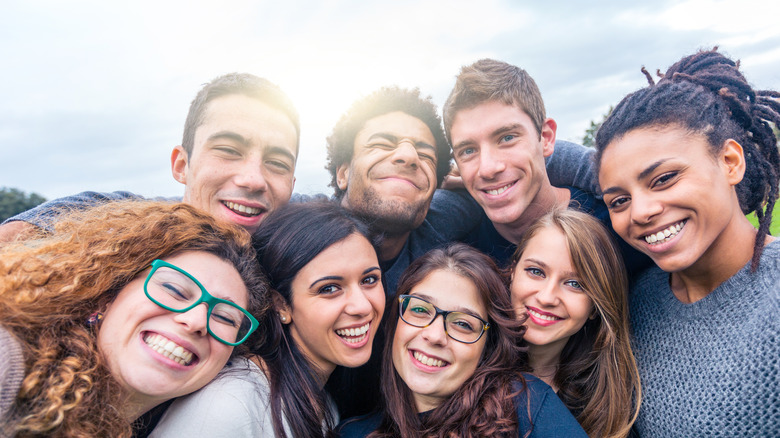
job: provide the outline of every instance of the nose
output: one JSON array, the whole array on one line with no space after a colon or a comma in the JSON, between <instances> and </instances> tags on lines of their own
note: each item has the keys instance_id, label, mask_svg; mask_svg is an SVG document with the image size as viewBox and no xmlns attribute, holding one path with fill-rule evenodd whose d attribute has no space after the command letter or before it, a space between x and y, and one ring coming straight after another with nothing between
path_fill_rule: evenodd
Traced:
<instances>
[{"instance_id":1,"label":"nose","mask_svg":"<svg viewBox=\"0 0 780 438\"><path fill-rule=\"evenodd\" d=\"M374 308L371 302L368 298L363 290L360 287L356 286L349 289L347 296L347 302L345 307L345 311L347 314L359 317L364 317L371 314L373 312Z\"/></svg>"},{"instance_id":2,"label":"nose","mask_svg":"<svg viewBox=\"0 0 780 438\"><path fill-rule=\"evenodd\" d=\"M479 177L488 180L494 179L495 177L506 169L506 165L501 157L499 152L492 147L488 146L479 147L479 166L478 173Z\"/></svg>"},{"instance_id":3,"label":"nose","mask_svg":"<svg viewBox=\"0 0 780 438\"><path fill-rule=\"evenodd\" d=\"M245 189L251 192L263 192L268 189L265 174L264 175L265 170L263 164L263 156L255 156L253 157L246 157L238 167L234 178L234 182L237 186Z\"/></svg>"},{"instance_id":4,"label":"nose","mask_svg":"<svg viewBox=\"0 0 780 438\"><path fill-rule=\"evenodd\" d=\"M558 303L558 296L557 292L558 288L556 282L551 280L547 280L543 286L538 291L535 296L536 301L542 306L547 307L555 307Z\"/></svg>"},{"instance_id":5,"label":"nose","mask_svg":"<svg viewBox=\"0 0 780 438\"><path fill-rule=\"evenodd\" d=\"M423 339L433 345L446 345L448 337L446 333L444 322L444 315L437 315L433 322L428 326L421 329L422 330L421 334Z\"/></svg>"},{"instance_id":6,"label":"nose","mask_svg":"<svg viewBox=\"0 0 780 438\"><path fill-rule=\"evenodd\" d=\"M208 307L206 303L202 303L185 312L174 314L174 321L183 326L187 331L199 336L204 336L208 335Z\"/></svg>"},{"instance_id":7,"label":"nose","mask_svg":"<svg viewBox=\"0 0 780 438\"><path fill-rule=\"evenodd\" d=\"M663 204L653 196L644 194L633 194L631 200L631 219L634 224L646 224L652 221L654 217L661 213L663 210Z\"/></svg>"},{"instance_id":8,"label":"nose","mask_svg":"<svg viewBox=\"0 0 780 438\"><path fill-rule=\"evenodd\" d=\"M398 164L407 165L416 169L419 165L419 157L414 143L409 140L401 140L397 145L393 152L392 162Z\"/></svg>"}]
</instances>

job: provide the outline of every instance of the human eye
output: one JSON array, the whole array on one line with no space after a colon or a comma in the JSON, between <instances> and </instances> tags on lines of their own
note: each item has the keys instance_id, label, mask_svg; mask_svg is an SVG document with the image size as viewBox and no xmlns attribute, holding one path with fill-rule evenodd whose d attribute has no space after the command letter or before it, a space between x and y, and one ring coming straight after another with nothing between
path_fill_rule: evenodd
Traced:
<instances>
[{"instance_id":1,"label":"human eye","mask_svg":"<svg viewBox=\"0 0 780 438\"><path fill-rule=\"evenodd\" d=\"M413 305L408 308L408 311L416 315L430 315L431 313L431 309L427 306L420 304L416 305Z\"/></svg>"},{"instance_id":2,"label":"human eye","mask_svg":"<svg viewBox=\"0 0 780 438\"><path fill-rule=\"evenodd\" d=\"M539 268L537 267L527 267L529 268L525 268L525 270L530 276L544 278L545 276L544 272Z\"/></svg>"},{"instance_id":3,"label":"human eye","mask_svg":"<svg viewBox=\"0 0 780 438\"><path fill-rule=\"evenodd\" d=\"M506 134L501 137L499 141L500 143L504 143L509 142L515 139L516 137L516 135L512 134Z\"/></svg>"},{"instance_id":4,"label":"human eye","mask_svg":"<svg viewBox=\"0 0 780 438\"><path fill-rule=\"evenodd\" d=\"M278 173L285 173L289 172L293 168L291 164L285 161L278 159L272 159L266 161L267 166Z\"/></svg>"},{"instance_id":5,"label":"human eye","mask_svg":"<svg viewBox=\"0 0 780 438\"><path fill-rule=\"evenodd\" d=\"M617 196L609 200L605 199L607 206L609 210L619 210L625 207L630 200L630 196L620 195L622 196Z\"/></svg>"},{"instance_id":6,"label":"human eye","mask_svg":"<svg viewBox=\"0 0 780 438\"><path fill-rule=\"evenodd\" d=\"M339 291L340 287L336 284L327 284L318 288L317 293L323 295L330 295L335 293Z\"/></svg>"},{"instance_id":7,"label":"human eye","mask_svg":"<svg viewBox=\"0 0 780 438\"><path fill-rule=\"evenodd\" d=\"M467 159L473 156L477 153L477 149L474 147L469 146L458 149L456 156L461 159Z\"/></svg>"},{"instance_id":8,"label":"human eye","mask_svg":"<svg viewBox=\"0 0 780 438\"><path fill-rule=\"evenodd\" d=\"M228 158L236 158L241 156L241 153L235 148L231 146L225 145L217 145L212 149L219 155Z\"/></svg>"},{"instance_id":9,"label":"human eye","mask_svg":"<svg viewBox=\"0 0 780 438\"><path fill-rule=\"evenodd\" d=\"M170 282L164 282L160 284L160 285L168 295L175 299L179 301L189 301L192 295L187 288L177 284Z\"/></svg>"},{"instance_id":10,"label":"human eye","mask_svg":"<svg viewBox=\"0 0 780 438\"><path fill-rule=\"evenodd\" d=\"M664 173L653 179L651 183L651 188L662 188L670 183L679 173L675 171L674 171Z\"/></svg>"},{"instance_id":11,"label":"human eye","mask_svg":"<svg viewBox=\"0 0 780 438\"><path fill-rule=\"evenodd\" d=\"M565 284L574 289L579 290L583 290L583 288L580 282L577 280L571 279L573 280L567 280L565 283Z\"/></svg>"},{"instance_id":12,"label":"human eye","mask_svg":"<svg viewBox=\"0 0 780 438\"><path fill-rule=\"evenodd\" d=\"M376 275L368 275L361 280L361 284L366 285L373 285L378 283L380 278Z\"/></svg>"}]
</instances>

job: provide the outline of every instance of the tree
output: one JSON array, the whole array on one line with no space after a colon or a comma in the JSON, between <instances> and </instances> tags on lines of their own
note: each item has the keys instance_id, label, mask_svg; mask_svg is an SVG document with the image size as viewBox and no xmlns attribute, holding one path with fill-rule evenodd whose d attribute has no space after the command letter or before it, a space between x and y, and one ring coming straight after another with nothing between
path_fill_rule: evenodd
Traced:
<instances>
[{"instance_id":1,"label":"tree","mask_svg":"<svg viewBox=\"0 0 780 438\"><path fill-rule=\"evenodd\" d=\"M582 140L582 144L587 147L595 147L595 141L596 133L599 128L608 117L614 109L611 105L606 114L604 114L600 122L595 122L591 119L590 126L587 130L586 128L585 134Z\"/></svg>"},{"instance_id":2,"label":"tree","mask_svg":"<svg viewBox=\"0 0 780 438\"><path fill-rule=\"evenodd\" d=\"M10 217L34 207L46 201L45 198L35 193L30 193L29 195L16 188L10 188L0 187L0 222Z\"/></svg>"}]
</instances>

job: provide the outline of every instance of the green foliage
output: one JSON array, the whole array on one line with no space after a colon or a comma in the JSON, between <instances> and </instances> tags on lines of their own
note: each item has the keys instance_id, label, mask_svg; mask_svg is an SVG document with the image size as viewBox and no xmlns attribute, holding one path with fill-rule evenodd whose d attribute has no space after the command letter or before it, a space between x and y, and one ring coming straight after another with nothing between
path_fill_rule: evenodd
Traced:
<instances>
[{"instance_id":1,"label":"green foliage","mask_svg":"<svg viewBox=\"0 0 780 438\"><path fill-rule=\"evenodd\" d=\"M35 193L27 194L16 188L10 188L0 187L0 222L10 217L34 207L46 201L45 198Z\"/></svg>"},{"instance_id":2,"label":"green foliage","mask_svg":"<svg viewBox=\"0 0 780 438\"><path fill-rule=\"evenodd\" d=\"M777 237L780 232L780 202L777 202L774 207L773 211L772 222L770 226L770 234ZM750 213L747 217L754 226L758 229L758 222L755 213Z\"/></svg>"},{"instance_id":3,"label":"green foliage","mask_svg":"<svg viewBox=\"0 0 780 438\"><path fill-rule=\"evenodd\" d=\"M614 108L613 106L610 106L609 110L604 114L599 122L595 122L591 119L590 127L586 130L582 140L582 145L588 147L595 147L595 141L596 133L599 128L612 112Z\"/></svg>"}]
</instances>

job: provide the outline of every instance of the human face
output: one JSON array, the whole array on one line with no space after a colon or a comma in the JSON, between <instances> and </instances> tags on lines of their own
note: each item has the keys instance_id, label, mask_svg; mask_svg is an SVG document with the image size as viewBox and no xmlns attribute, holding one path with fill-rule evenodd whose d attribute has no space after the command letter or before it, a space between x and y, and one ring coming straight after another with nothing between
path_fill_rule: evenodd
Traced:
<instances>
[{"instance_id":1,"label":"human face","mask_svg":"<svg viewBox=\"0 0 780 438\"><path fill-rule=\"evenodd\" d=\"M532 120L521 108L498 101L490 101L459 111L455 115L450 132L453 146L453 154L466 189L479 204L494 224L511 225L521 223L526 209L532 206L541 189L552 188L547 177L544 158L553 153L556 124L550 119L546 120L541 133L537 131Z\"/></svg>"},{"instance_id":2,"label":"human face","mask_svg":"<svg viewBox=\"0 0 780 438\"><path fill-rule=\"evenodd\" d=\"M528 318L524 324L527 328L523 338L532 346L544 347L561 351L571 336L578 332L593 314L593 302L583 289L571 259L567 241L563 233L554 225L539 229L529 241L513 273L510 290L514 307L517 315L527 314Z\"/></svg>"},{"instance_id":3,"label":"human face","mask_svg":"<svg viewBox=\"0 0 780 438\"><path fill-rule=\"evenodd\" d=\"M448 336L445 332L439 316L432 324L424 328L415 327L406 323L399 317L393 341L392 350L393 364L399 375L412 392L418 412L424 412L435 408L456 392L459 387L474 374L483 352L487 336L482 336L476 343L468 344L456 341ZM469 279L447 270L435 270L412 288L409 294L423 298L443 310L458 311L472 314L486 321L488 320L486 307L480 298L477 288Z\"/></svg>"},{"instance_id":4,"label":"human face","mask_svg":"<svg viewBox=\"0 0 780 438\"><path fill-rule=\"evenodd\" d=\"M732 140L727 141L722 151L714 156L705 137L673 126L656 128L641 128L630 131L607 146L602 155L599 178L614 230L628 243L650 257L665 272L678 272L699 264L703 266L721 266L723 261L733 255L737 244L754 239L732 232L743 217L733 186L741 180L744 170L744 162L741 147Z\"/></svg>"},{"instance_id":5,"label":"human face","mask_svg":"<svg viewBox=\"0 0 780 438\"><path fill-rule=\"evenodd\" d=\"M210 336L207 330L207 307L205 303L183 313L175 313L164 309L151 301L144 293L143 285L149 270L145 270L123 288L106 311L98 333L98 347L105 358L113 375L130 395L131 403L140 407L139 414L166 400L188 394L208 384L225 365L234 349ZM248 300L247 288L233 265L210 253L199 251L188 251L163 259L195 276L212 296L232 301L245 308ZM160 347L166 349L165 353L157 352ZM188 353L193 355L187 363ZM180 358L175 361L171 356Z\"/></svg>"},{"instance_id":6,"label":"human face","mask_svg":"<svg viewBox=\"0 0 780 438\"><path fill-rule=\"evenodd\" d=\"M297 149L297 135L293 123L284 113L269 106L256 99L238 94L217 97L209 103L205 111L203 123L195 130L193 150L188 156L181 146L175 147L172 156L172 172L175 179L185 185L184 201L210 213L216 218L243 226L253 233L268 213L289 201L294 185L294 172Z\"/></svg>"},{"instance_id":7,"label":"human face","mask_svg":"<svg viewBox=\"0 0 780 438\"><path fill-rule=\"evenodd\" d=\"M353 234L325 249L301 269L292 281L292 307L279 312L290 325L289 329L294 342L319 372L324 383L337 365L352 368L365 364L371 355L373 340L385 307L385 296L376 252L367 239L359 234Z\"/></svg>"},{"instance_id":8,"label":"human face","mask_svg":"<svg viewBox=\"0 0 780 438\"><path fill-rule=\"evenodd\" d=\"M379 227L390 232L408 232L421 224L426 214L436 187L436 145L434 137L427 125L420 120L400 111L396 111L368 120L355 138L353 158L350 163L343 164L337 171L337 184L345 193L343 202L345 206L362 216L375 219Z\"/></svg>"}]
</instances>

